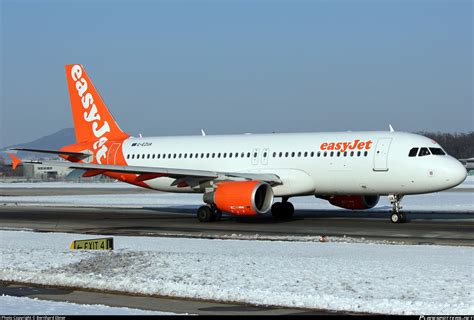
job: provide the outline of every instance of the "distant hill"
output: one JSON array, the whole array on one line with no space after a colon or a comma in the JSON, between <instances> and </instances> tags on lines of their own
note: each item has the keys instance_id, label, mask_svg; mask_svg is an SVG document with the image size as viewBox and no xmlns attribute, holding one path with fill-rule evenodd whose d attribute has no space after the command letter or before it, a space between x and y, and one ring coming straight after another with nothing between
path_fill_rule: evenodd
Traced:
<instances>
[{"instance_id":1,"label":"distant hill","mask_svg":"<svg viewBox=\"0 0 474 320\"><path fill-rule=\"evenodd\" d=\"M72 144L76 142L74 128L67 128L58 131L54 133L37 139L32 141L3 148L1 149L15 148L13 147L28 148L58 150L62 147L66 145ZM49 158L54 157L54 155L28 152L18 152L17 154L20 158L27 159ZM7 155L3 154L1 155L4 157Z\"/></svg>"}]
</instances>

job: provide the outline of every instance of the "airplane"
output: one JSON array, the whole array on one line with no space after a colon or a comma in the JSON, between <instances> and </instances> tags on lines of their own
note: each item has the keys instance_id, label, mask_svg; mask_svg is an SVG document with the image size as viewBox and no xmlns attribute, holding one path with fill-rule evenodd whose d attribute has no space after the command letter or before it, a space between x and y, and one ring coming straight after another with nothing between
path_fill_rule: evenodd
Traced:
<instances>
[{"instance_id":1,"label":"airplane","mask_svg":"<svg viewBox=\"0 0 474 320\"><path fill-rule=\"evenodd\" d=\"M10 149L56 154L68 161L30 161L36 163L64 166L73 169L85 170L83 177L90 177L102 174L121 181L145 188L168 192L191 193L202 193L204 205L197 210L197 219L202 222L220 221L223 212L236 216L254 216L269 213L277 219L290 219L294 213L294 207L288 199L300 196L312 196L329 201L334 206L354 210L372 209L383 195L388 197L392 206L391 222L396 223L406 222L406 214L401 211L401 201L404 196L442 191L456 186L464 181L467 175L465 167L456 159L448 155L438 143L421 135L394 131L391 126L389 131L298 133L243 134L239 135L207 135L185 136L150 137L133 137L121 130L98 93L81 64L65 65L76 138L76 143L54 150L15 148ZM14 169L22 161L10 153Z\"/></svg>"}]
</instances>

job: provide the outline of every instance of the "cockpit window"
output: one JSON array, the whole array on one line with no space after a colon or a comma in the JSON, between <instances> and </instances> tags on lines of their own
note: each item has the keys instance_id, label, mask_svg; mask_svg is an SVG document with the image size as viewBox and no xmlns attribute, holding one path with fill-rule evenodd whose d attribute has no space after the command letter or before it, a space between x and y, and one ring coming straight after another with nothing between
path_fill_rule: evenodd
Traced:
<instances>
[{"instance_id":1,"label":"cockpit window","mask_svg":"<svg viewBox=\"0 0 474 320\"><path fill-rule=\"evenodd\" d=\"M419 148L412 148L409 152L409 157L415 157L417 154Z\"/></svg>"},{"instance_id":2,"label":"cockpit window","mask_svg":"<svg viewBox=\"0 0 474 320\"><path fill-rule=\"evenodd\" d=\"M432 154L435 155L446 155L444 151L440 148L429 148Z\"/></svg>"},{"instance_id":3,"label":"cockpit window","mask_svg":"<svg viewBox=\"0 0 474 320\"><path fill-rule=\"evenodd\" d=\"M418 156L425 156L430 155L430 150L429 152L428 148L420 148L420 152L419 152Z\"/></svg>"}]
</instances>

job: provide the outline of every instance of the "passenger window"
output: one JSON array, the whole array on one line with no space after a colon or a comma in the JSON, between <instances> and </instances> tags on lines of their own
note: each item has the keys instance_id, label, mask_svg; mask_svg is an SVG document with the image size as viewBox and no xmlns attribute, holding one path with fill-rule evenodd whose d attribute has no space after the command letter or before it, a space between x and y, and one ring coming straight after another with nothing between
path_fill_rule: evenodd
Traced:
<instances>
[{"instance_id":1,"label":"passenger window","mask_svg":"<svg viewBox=\"0 0 474 320\"><path fill-rule=\"evenodd\" d=\"M347 157L347 151L346 151L343 153L344 157Z\"/></svg>"},{"instance_id":2,"label":"passenger window","mask_svg":"<svg viewBox=\"0 0 474 320\"><path fill-rule=\"evenodd\" d=\"M224 153L223 156L223 158L226 158L227 154L228 153Z\"/></svg>"},{"instance_id":3,"label":"passenger window","mask_svg":"<svg viewBox=\"0 0 474 320\"><path fill-rule=\"evenodd\" d=\"M150 159L150 154L148 154L147 157L147 159Z\"/></svg>"},{"instance_id":4,"label":"passenger window","mask_svg":"<svg viewBox=\"0 0 474 320\"><path fill-rule=\"evenodd\" d=\"M444 151L440 148L429 148L429 149L431 152L431 154L436 155L446 155Z\"/></svg>"},{"instance_id":5,"label":"passenger window","mask_svg":"<svg viewBox=\"0 0 474 320\"><path fill-rule=\"evenodd\" d=\"M292 152L291 155L291 157L294 157L295 156L295 152Z\"/></svg>"},{"instance_id":6,"label":"passenger window","mask_svg":"<svg viewBox=\"0 0 474 320\"><path fill-rule=\"evenodd\" d=\"M334 151L331 151L330 153L330 157L333 157L334 153Z\"/></svg>"},{"instance_id":7,"label":"passenger window","mask_svg":"<svg viewBox=\"0 0 474 320\"><path fill-rule=\"evenodd\" d=\"M317 157L320 157L321 156L321 152L319 150L317 153Z\"/></svg>"},{"instance_id":8,"label":"passenger window","mask_svg":"<svg viewBox=\"0 0 474 320\"><path fill-rule=\"evenodd\" d=\"M298 157L301 157L301 152L298 152Z\"/></svg>"},{"instance_id":9,"label":"passenger window","mask_svg":"<svg viewBox=\"0 0 474 320\"><path fill-rule=\"evenodd\" d=\"M266 158L267 156L267 152L264 152L263 157Z\"/></svg>"},{"instance_id":10,"label":"passenger window","mask_svg":"<svg viewBox=\"0 0 474 320\"><path fill-rule=\"evenodd\" d=\"M353 157L354 155L354 151L351 151L350 156Z\"/></svg>"},{"instance_id":11,"label":"passenger window","mask_svg":"<svg viewBox=\"0 0 474 320\"><path fill-rule=\"evenodd\" d=\"M218 153L217 157L220 158L221 157L221 153Z\"/></svg>"},{"instance_id":12,"label":"passenger window","mask_svg":"<svg viewBox=\"0 0 474 320\"><path fill-rule=\"evenodd\" d=\"M131 158L130 157L129 153L127 156L127 159Z\"/></svg>"},{"instance_id":13,"label":"passenger window","mask_svg":"<svg viewBox=\"0 0 474 320\"><path fill-rule=\"evenodd\" d=\"M247 154L247 158L250 158L251 153L249 151Z\"/></svg>"},{"instance_id":14,"label":"passenger window","mask_svg":"<svg viewBox=\"0 0 474 320\"><path fill-rule=\"evenodd\" d=\"M324 152L324 157L328 156L327 155L327 152Z\"/></svg>"},{"instance_id":15,"label":"passenger window","mask_svg":"<svg viewBox=\"0 0 474 320\"><path fill-rule=\"evenodd\" d=\"M279 152L279 157L281 158L283 154L282 152Z\"/></svg>"},{"instance_id":16,"label":"passenger window","mask_svg":"<svg viewBox=\"0 0 474 320\"><path fill-rule=\"evenodd\" d=\"M135 155L133 153L131 158L134 159L135 157Z\"/></svg>"},{"instance_id":17,"label":"passenger window","mask_svg":"<svg viewBox=\"0 0 474 320\"><path fill-rule=\"evenodd\" d=\"M339 150L337 153L337 157L340 157L341 153Z\"/></svg>"},{"instance_id":18,"label":"passenger window","mask_svg":"<svg viewBox=\"0 0 474 320\"><path fill-rule=\"evenodd\" d=\"M184 156L185 160L187 158L187 154L185 152Z\"/></svg>"},{"instance_id":19,"label":"passenger window","mask_svg":"<svg viewBox=\"0 0 474 320\"><path fill-rule=\"evenodd\" d=\"M420 150L418 156L425 156L430 155L430 150L429 152L428 148L420 148Z\"/></svg>"},{"instance_id":20,"label":"passenger window","mask_svg":"<svg viewBox=\"0 0 474 320\"><path fill-rule=\"evenodd\" d=\"M254 158L258 157L257 156L257 152L254 152Z\"/></svg>"},{"instance_id":21,"label":"passenger window","mask_svg":"<svg viewBox=\"0 0 474 320\"><path fill-rule=\"evenodd\" d=\"M417 154L419 148L413 148L409 151L409 155L407 156L411 157L415 157Z\"/></svg>"},{"instance_id":22,"label":"passenger window","mask_svg":"<svg viewBox=\"0 0 474 320\"><path fill-rule=\"evenodd\" d=\"M192 157L193 159L193 154L191 152L189 155L190 160Z\"/></svg>"},{"instance_id":23,"label":"passenger window","mask_svg":"<svg viewBox=\"0 0 474 320\"><path fill-rule=\"evenodd\" d=\"M361 153L361 151L358 151L357 153L357 157L360 157Z\"/></svg>"},{"instance_id":24,"label":"passenger window","mask_svg":"<svg viewBox=\"0 0 474 320\"><path fill-rule=\"evenodd\" d=\"M285 152L285 157L286 159L289 155L289 153L287 152Z\"/></svg>"},{"instance_id":25,"label":"passenger window","mask_svg":"<svg viewBox=\"0 0 474 320\"><path fill-rule=\"evenodd\" d=\"M367 156L368 155L368 151L364 151L364 156Z\"/></svg>"},{"instance_id":26,"label":"passenger window","mask_svg":"<svg viewBox=\"0 0 474 320\"><path fill-rule=\"evenodd\" d=\"M212 158L215 158L215 153L212 153Z\"/></svg>"},{"instance_id":27,"label":"passenger window","mask_svg":"<svg viewBox=\"0 0 474 320\"><path fill-rule=\"evenodd\" d=\"M311 152L310 156L313 157L314 157L314 152Z\"/></svg>"}]
</instances>

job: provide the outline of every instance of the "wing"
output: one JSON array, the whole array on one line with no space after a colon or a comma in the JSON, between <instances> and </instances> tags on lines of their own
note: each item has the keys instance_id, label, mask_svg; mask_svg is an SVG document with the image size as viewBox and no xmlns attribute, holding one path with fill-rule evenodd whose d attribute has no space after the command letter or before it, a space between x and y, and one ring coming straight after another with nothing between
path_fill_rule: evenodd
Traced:
<instances>
[{"instance_id":1,"label":"wing","mask_svg":"<svg viewBox=\"0 0 474 320\"><path fill-rule=\"evenodd\" d=\"M175 186L189 186L194 187L192 181L198 179L200 182L214 180L258 180L266 182L272 185L278 185L283 183L277 175L268 173L223 172L200 170L172 168L139 166L125 166L102 164L96 164L78 163L62 161L29 161L26 163L31 163L55 166L67 167L73 169L78 169L87 170L84 176L92 176L108 172L126 173L133 174L138 174L137 181L144 181L161 177L168 177L177 179L170 185Z\"/></svg>"}]
</instances>

